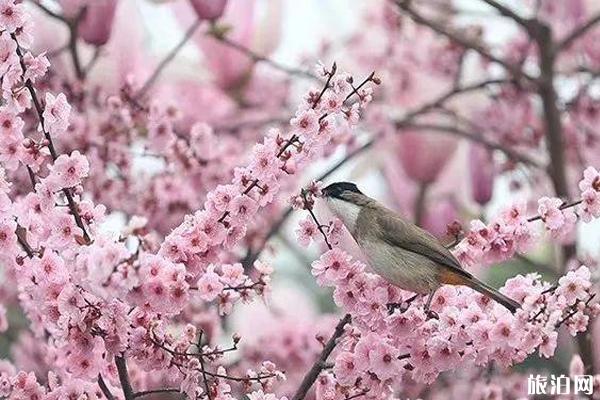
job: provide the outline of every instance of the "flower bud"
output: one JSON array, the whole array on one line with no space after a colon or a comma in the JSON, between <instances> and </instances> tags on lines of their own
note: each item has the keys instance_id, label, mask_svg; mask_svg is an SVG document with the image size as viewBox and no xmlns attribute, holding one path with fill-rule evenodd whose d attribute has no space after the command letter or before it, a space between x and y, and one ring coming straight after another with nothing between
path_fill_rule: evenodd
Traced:
<instances>
[{"instance_id":1,"label":"flower bud","mask_svg":"<svg viewBox=\"0 0 600 400\"><path fill-rule=\"evenodd\" d=\"M483 146L475 144L472 144L469 150L469 171L471 182L471 189L473 200L481 205L485 205L491 199L493 192L494 174L495 176L492 152Z\"/></svg>"},{"instance_id":2,"label":"flower bud","mask_svg":"<svg viewBox=\"0 0 600 400\"><path fill-rule=\"evenodd\" d=\"M199 19L212 21L216 20L222 16L225 8L227 4L227 0L190 0L191 4L195 11Z\"/></svg>"},{"instance_id":3,"label":"flower bud","mask_svg":"<svg viewBox=\"0 0 600 400\"><path fill-rule=\"evenodd\" d=\"M101 46L107 43L110 37L117 4L117 0L95 0L87 3L84 16L79 25L78 30L80 36L86 43L97 46Z\"/></svg>"},{"instance_id":4,"label":"flower bud","mask_svg":"<svg viewBox=\"0 0 600 400\"><path fill-rule=\"evenodd\" d=\"M452 156L457 146L457 142L454 138L434 133L429 133L422 131L407 131L400 134L398 140L398 155L403 168L407 176L416 182L423 183L430 183L434 182Z\"/></svg>"},{"instance_id":5,"label":"flower bud","mask_svg":"<svg viewBox=\"0 0 600 400\"><path fill-rule=\"evenodd\" d=\"M569 374L571 377L580 376L585 374L585 368L582 360L580 356L576 354L572 357L570 364L569 370Z\"/></svg>"}]
</instances>

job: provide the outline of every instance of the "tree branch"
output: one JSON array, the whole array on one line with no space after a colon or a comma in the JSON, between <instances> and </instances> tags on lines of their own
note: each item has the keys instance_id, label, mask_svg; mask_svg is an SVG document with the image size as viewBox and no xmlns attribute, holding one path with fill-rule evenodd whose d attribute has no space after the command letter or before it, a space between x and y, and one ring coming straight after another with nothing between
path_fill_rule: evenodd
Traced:
<instances>
[{"instance_id":1,"label":"tree branch","mask_svg":"<svg viewBox=\"0 0 600 400\"><path fill-rule=\"evenodd\" d=\"M595 25L600 22L600 13L598 13L589 20L584 24L575 29L569 34L560 42L556 46L556 53L560 52L566 49L576 40L583 35Z\"/></svg>"},{"instance_id":2,"label":"tree branch","mask_svg":"<svg viewBox=\"0 0 600 400\"><path fill-rule=\"evenodd\" d=\"M480 144L491 150L496 150L505 154L507 158L534 167L541 169L545 169L545 167L535 160L510 148L494 142L481 135L478 135L455 126L449 125L440 125L428 123L417 123L401 121L396 122L396 127L400 129L405 128L423 130L428 130L432 132L449 133L469 140Z\"/></svg>"},{"instance_id":3,"label":"tree branch","mask_svg":"<svg viewBox=\"0 0 600 400\"><path fill-rule=\"evenodd\" d=\"M531 23L531 20L525 19L509 8L498 2L494 0L480 0L482 1L495 9L502 15L511 19L526 30L531 36L534 28Z\"/></svg>"},{"instance_id":4,"label":"tree branch","mask_svg":"<svg viewBox=\"0 0 600 400\"><path fill-rule=\"evenodd\" d=\"M415 225L420 226L422 225L423 220L426 208L426 202L427 190L429 185L425 182L419 183L419 185L417 194L414 201L414 221Z\"/></svg>"},{"instance_id":5,"label":"tree branch","mask_svg":"<svg viewBox=\"0 0 600 400\"><path fill-rule=\"evenodd\" d=\"M535 81L536 79L526 73L518 66L512 64L494 55L481 45L465 38L459 33L450 30L441 24L435 21L427 19L410 7L410 0L396 0L395 2L401 10L405 12L414 22L428 27L439 34L444 36L458 44L468 49L475 51L483 57L493 62L502 66L517 80L522 80Z\"/></svg>"},{"instance_id":6,"label":"tree branch","mask_svg":"<svg viewBox=\"0 0 600 400\"><path fill-rule=\"evenodd\" d=\"M165 57L158 65L151 75L142 86L135 96L137 98L143 96L147 91L155 82L161 73L164 69L176 56L179 52L195 33L200 25L202 21L198 18L187 30L181 40L177 44Z\"/></svg>"},{"instance_id":7,"label":"tree branch","mask_svg":"<svg viewBox=\"0 0 600 400\"><path fill-rule=\"evenodd\" d=\"M125 400L134 400L135 396L130 382L125 358L122 356L115 356L115 362L119 378L122 388Z\"/></svg>"},{"instance_id":8,"label":"tree branch","mask_svg":"<svg viewBox=\"0 0 600 400\"><path fill-rule=\"evenodd\" d=\"M343 335L345 327L351 320L350 314L346 314L338 323L332 335L324 347L320 355L303 379L299 387L291 400L300 400L304 399L306 395L321 372L329 356L335 348L338 339Z\"/></svg>"},{"instance_id":9,"label":"tree branch","mask_svg":"<svg viewBox=\"0 0 600 400\"><path fill-rule=\"evenodd\" d=\"M167 388L163 389L159 389L136 392L134 395L134 398L144 397L145 396L154 394L171 393L181 393L180 389L174 388Z\"/></svg>"},{"instance_id":10,"label":"tree branch","mask_svg":"<svg viewBox=\"0 0 600 400\"><path fill-rule=\"evenodd\" d=\"M228 38L224 34L218 33L215 29L208 32L214 39L229 47L234 49L244 54L254 62L262 62L270 66L275 69L285 72L287 74L307 78L318 81L321 81L317 76L306 70L287 66L273 60L263 55L257 54L252 50Z\"/></svg>"},{"instance_id":11,"label":"tree branch","mask_svg":"<svg viewBox=\"0 0 600 400\"><path fill-rule=\"evenodd\" d=\"M57 161L58 155L51 136L46 128L43 113L43 108L38 98L34 87L30 79L27 79L24 84L30 94L44 136L48 143L48 147L53 161ZM86 230L71 192L69 188L64 188L62 191L66 198L68 203L69 209L75 220L77 225L82 231L86 243L90 243L91 239ZM12 39L14 40L17 46L16 51L23 73L27 70L19 44L15 35L11 34Z\"/></svg>"},{"instance_id":12,"label":"tree branch","mask_svg":"<svg viewBox=\"0 0 600 400\"><path fill-rule=\"evenodd\" d=\"M115 400L114 396L110 391L103 378L99 373L98 378L98 384L105 397L109 400Z\"/></svg>"}]
</instances>

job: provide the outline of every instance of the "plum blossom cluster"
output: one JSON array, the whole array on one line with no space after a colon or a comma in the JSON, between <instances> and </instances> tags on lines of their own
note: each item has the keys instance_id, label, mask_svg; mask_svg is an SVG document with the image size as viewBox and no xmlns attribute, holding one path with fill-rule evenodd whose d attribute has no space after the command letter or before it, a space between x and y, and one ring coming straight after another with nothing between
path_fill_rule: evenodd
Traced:
<instances>
[{"instance_id":1,"label":"plum blossom cluster","mask_svg":"<svg viewBox=\"0 0 600 400\"><path fill-rule=\"evenodd\" d=\"M231 312L234 302L267 293L272 267L257 261L250 272L234 260L230 251L246 234L248 226L295 172L309 161L327 152L327 146L339 131L355 127L363 107L372 99L369 83L379 81L372 74L357 86L348 74L319 66L325 86L309 90L292 121L289 136L275 130L253 149L248 167L235 168L232 184L219 186L206 194L205 208L189 217L164 240L149 228L147 218L134 217L119 236L102 231L99 227L106 217L107 208L88 199L84 186L96 167L107 165L102 153L117 151L112 161L120 168L130 168L123 150L134 142L126 133L139 129L138 122L146 126L150 151L168 149L168 159L183 168L203 166L210 161L205 145L217 144L208 124L193 125L189 136L182 135L177 108L148 106L137 101L132 90L125 88L118 97L111 97L105 102L108 113L99 120L102 132L116 139L114 144L91 140L81 113L82 103L73 108L64 93L41 95L36 83L45 79L49 63L44 55L32 55L29 18L21 2L2 1L2 85L0 166L0 248L7 275L15 282L20 307L31 321L31 331L39 340L47 339L47 363L53 367L46 377L20 371L7 363L0 376L1 396L11 398L112 397L120 385L127 400L131 398L132 382L138 390L182 391L192 398L231 398L245 392L251 399L276 398L268 392L283 375L272 362L265 361L260 368L231 376L224 354L237 350L238 337L231 348L223 350L213 344L218 337L207 327L215 317L208 311L213 304L222 315ZM197 310L211 320L198 321L199 333L189 324L180 336L169 333L182 325L177 316L188 318ZM30 189L14 191L12 184L24 178L29 181ZM75 149L61 155L60 149L80 144L86 155ZM7 329L4 307L0 309L1 330ZM164 192L173 191L172 183L165 182ZM127 360L135 374L129 376ZM349 104L354 95L359 101Z\"/></svg>"},{"instance_id":2,"label":"plum blossom cluster","mask_svg":"<svg viewBox=\"0 0 600 400\"><path fill-rule=\"evenodd\" d=\"M552 357L557 345L558 328L564 325L573 336L585 330L591 317L600 314L600 306L592 301L595 295L592 291L589 268L583 266L569 272L554 285L542 281L538 274L519 275L508 280L501 291L523 305L514 315L488 298L464 287L444 286L434 296L431 308L438 315L433 318L425 313L422 301L411 294L390 285L377 275L367 272L366 266L336 247L321 256L313 265L313 273L321 285L333 287L335 303L352 316L352 322L338 348L333 370L327 373L321 383L323 393L332 393L336 396L322 398L342 398L349 393L370 389L365 395L377 398L388 397L391 386L401 386L406 377L418 382L433 382L440 373L452 370L461 365L485 365L493 360L504 367L520 362L537 350L543 357Z\"/></svg>"},{"instance_id":3,"label":"plum blossom cluster","mask_svg":"<svg viewBox=\"0 0 600 400\"><path fill-rule=\"evenodd\" d=\"M219 247L232 248L245 234L249 223L260 209L273 202L277 193L286 177L294 174L309 161L322 152L325 145L330 141L332 132L339 128L339 124L354 126L357 122L362 105L367 104L370 91L365 87L369 82L379 82L372 74L358 85L354 86L352 77L345 73L339 73L335 64L329 69L320 68L326 83L322 89L313 89L308 92L291 121L290 133L286 136L278 130L270 131L264 141L254 147L252 161L248 166L236 169L232 183L219 186L209 193L203 209L190 216L166 238L158 254L176 263L184 263L189 274L196 276L206 272L211 263L227 261L219 259L220 253L216 251ZM349 106L344 104L356 94L361 100ZM224 273L212 269L211 273ZM236 300L232 295L228 300Z\"/></svg>"},{"instance_id":4,"label":"plum blossom cluster","mask_svg":"<svg viewBox=\"0 0 600 400\"><path fill-rule=\"evenodd\" d=\"M513 204L502 212L497 218L486 224L480 220L471 221L470 229L465 238L456 245L454 252L463 265L470 266L484 263L489 264L508 260L518 252L526 252L536 240L538 235L532 222L541 220L546 231L548 231L553 239L559 242L568 242L572 241L578 217L587 222L600 217L600 175L596 169L590 166L585 170L583 179L578 183L581 191L581 200L569 203L555 197L541 197L538 201L537 215L533 217L527 217L527 205L523 202ZM460 227L454 225L451 229L457 236L460 232Z\"/></svg>"},{"instance_id":5,"label":"plum blossom cluster","mask_svg":"<svg viewBox=\"0 0 600 400\"><path fill-rule=\"evenodd\" d=\"M293 196L290 200L291 205L293 209L301 209L306 210L310 213L306 218L300 221L296 230L296 234L298 243L306 247L310 245L312 241L322 238L328 247L338 244L343 230L343 224L339 219L333 218L325 224L321 224L313 211L314 204L316 199L321 197L321 192L322 182L312 182L297 195Z\"/></svg>"}]
</instances>

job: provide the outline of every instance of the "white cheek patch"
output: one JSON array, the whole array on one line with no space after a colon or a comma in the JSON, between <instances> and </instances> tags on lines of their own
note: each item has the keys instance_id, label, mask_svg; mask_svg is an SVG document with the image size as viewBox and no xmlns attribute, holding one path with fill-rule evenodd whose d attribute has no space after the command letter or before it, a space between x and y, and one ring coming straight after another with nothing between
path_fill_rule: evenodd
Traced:
<instances>
[{"instance_id":1,"label":"white cheek patch","mask_svg":"<svg viewBox=\"0 0 600 400\"><path fill-rule=\"evenodd\" d=\"M341 220L351 233L355 231L356 222L361 209L356 205L339 199L331 198L328 202L329 207L337 217Z\"/></svg>"}]
</instances>

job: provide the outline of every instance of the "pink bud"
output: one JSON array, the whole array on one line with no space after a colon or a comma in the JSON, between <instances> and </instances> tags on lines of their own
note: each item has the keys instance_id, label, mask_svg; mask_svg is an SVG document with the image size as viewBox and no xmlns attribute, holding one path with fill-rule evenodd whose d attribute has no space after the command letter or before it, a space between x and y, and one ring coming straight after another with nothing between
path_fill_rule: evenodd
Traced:
<instances>
[{"instance_id":1,"label":"pink bud","mask_svg":"<svg viewBox=\"0 0 600 400\"><path fill-rule=\"evenodd\" d=\"M97 46L101 46L107 43L110 37L117 4L117 0L97 0L88 2L85 9L85 13L79 27L79 35L86 43Z\"/></svg>"},{"instance_id":2,"label":"pink bud","mask_svg":"<svg viewBox=\"0 0 600 400\"><path fill-rule=\"evenodd\" d=\"M478 204L483 205L490 201L493 193L494 174L495 176L492 152L483 146L475 144L472 144L469 150L469 170L471 181L471 185L472 197Z\"/></svg>"},{"instance_id":3,"label":"pink bud","mask_svg":"<svg viewBox=\"0 0 600 400\"><path fill-rule=\"evenodd\" d=\"M221 17L227 4L227 0L190 0L191 4L195 11L199 19L208 20L212 21L217 19Z\"/></svg>"},{"instance_id":4,"label":"pink bud","mask_svg":"<svg viewBox=\"0 0 600 400\"><path fill-rule=\"evenodd\" d=\"M414 181L422 183L431 183L435 181L453 154L457 146L457 140L448 136L435 133L429 133L421 131L408 131L404 133L400 133L398 141L398 154L405 173Z\"/></svg>"},{"instance_id":5,"label":"pink bud","mask_svg":"<svg viewBox=\"0 0 600 400\"><path fill-rule=\"evenodd\" d=\"M569 375L572 377L578 376L585 375L585 368L582 360L580 356L576 354L577 355L574 355L570 363L569 371Z\"/></svg>"},{"instance_id":6,"label":"pink bud","mask_svg":"<svg viewBox=\"0 0 600 400\"><path fill-rule=\"evenodd\" d=\"M459 218L456 206L450 199L435 199L437 200L428 202L428 206L421 225L428 231L438 238L444 238L448 231L448 225Z\"/></svg>"}]
</instances>

